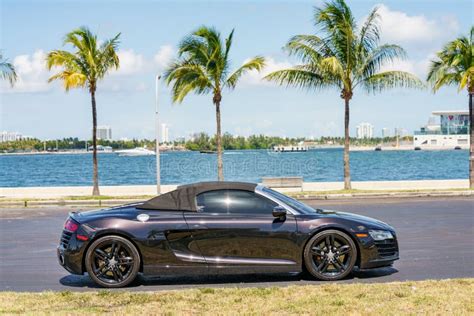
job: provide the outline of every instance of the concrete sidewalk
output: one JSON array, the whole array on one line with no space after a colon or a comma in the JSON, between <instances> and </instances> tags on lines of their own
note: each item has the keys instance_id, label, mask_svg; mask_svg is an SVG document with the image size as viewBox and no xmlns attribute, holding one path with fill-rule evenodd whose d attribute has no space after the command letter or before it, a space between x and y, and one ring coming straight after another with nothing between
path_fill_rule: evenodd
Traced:
<instances>
[{"instance_id":1,"label":"concrete sidewalk","mask_svg":"<svg viewBox=\"0 0 474 316\"><path fill-rule=\"evenodd\" d=\"M401 181L352 181L352 187L354 190L375 191L401 191L432 190L436 191L451 190L469 190L469 182L466 178L458 180L423 180ZM0 188L0 200L17 199L64 199L70 197L91 197L92 187L86 186L77 186L75 187L36 187ZM156 195L156 185L131 185L129 186L100 186L101 195L105 196L121 198L142 196L151 196ZM343 190L343 182L304 182L302 188L283 188L277 190L283 192L322 192ZM176 189L177 185L162 185L161 188L162 194Z\"/></svg>"}]
</instances>

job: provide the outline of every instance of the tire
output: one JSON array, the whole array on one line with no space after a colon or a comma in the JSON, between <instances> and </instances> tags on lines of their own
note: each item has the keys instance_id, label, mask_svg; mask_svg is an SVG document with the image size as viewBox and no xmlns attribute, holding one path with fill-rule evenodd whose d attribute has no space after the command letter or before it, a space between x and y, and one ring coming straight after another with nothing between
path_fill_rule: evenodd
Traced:
<instances>
[{"instance_id":1,"label":"tire","mask_svg":"<svg viewBox=\"0 0 474 316\"><path fill-rule=\"evenodd\" d=\"M309 240L304 250L304 264L307 271L311 276L317 279L327 281L333 281L343 279L351 273L354 267L358 255L357 248L353 240L347 234L337 230L330 229L318 233Z\"/></svg>"},{"instance_id":2,"label":"tire","mask_svg":"<svg viewBox=\"0 0 474 316\"><path fill-rule=\"evenodd\" d=\"M87 272L94 282L103 287L110 288L117 288L126 286L133 282L137 276L140 268L140 256L134 244L125 238L113 235L98 238L98 239L92 242L86 253L85 262Z\"/></svg>"}]
</instances>

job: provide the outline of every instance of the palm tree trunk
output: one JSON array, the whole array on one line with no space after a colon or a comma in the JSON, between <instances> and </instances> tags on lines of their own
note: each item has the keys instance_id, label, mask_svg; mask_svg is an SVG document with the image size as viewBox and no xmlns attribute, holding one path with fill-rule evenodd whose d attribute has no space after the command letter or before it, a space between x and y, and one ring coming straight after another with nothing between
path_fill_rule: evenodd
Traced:
<instances>
[{"instance_id":1,"label":"palm tree trunk","mask_svg":"<svg viewBox=\"0 0 474 316\"><path fill-rule=\"evenodd\" d=\"M96 196L100 195L99 189L98 178L98 171L97 148L97 115L96 106L95 93L95 89L91 89L90 93L91 93L92 112L93 120L92 142L93 148L93 191L91 195Z\"/></svg>"},{"instance_id":2,"label":"palm tree trunk","mask_svg":"<svg viewBox=\"0 0 474 316\"><path fill-rule=\"evenodd\" d=\"M473 102L474 88L472 88L469 92L469 114L470 136L470 145L469 178L469 184L471 189L474 189L474 115Z\"/></svg>"},{"instance_id":3,"label":"palm tree trunk","mask_svg":"<svg viewBox=\"0 0 474 316\"><path fill-rule=\"evenodd\" d=\"M223 169L222 150L222 144L221 127L221 123L220 102L220 95L214 97L214 101L216 109L216 119L217 129L216 133L217 153L217 157L218 177L218 181L223 181L224 179Z\"/></svg>"},{"instance_id":4,"label":"palm tree trunk","mask_svg":"<svg viewBox=\"0 0 474 316\"><path fill-rule=\"evenodd\" d=\"M350 143L349 132L349 121L350 117L349 106L349 99L350 98L346 97L344 98L345 102L345 112L344 133L345 133L344 148L343 161L344 159L344 189L349 190L351 189L350 165L349 156L349 147Z\"/></svg>"}]
</instances>

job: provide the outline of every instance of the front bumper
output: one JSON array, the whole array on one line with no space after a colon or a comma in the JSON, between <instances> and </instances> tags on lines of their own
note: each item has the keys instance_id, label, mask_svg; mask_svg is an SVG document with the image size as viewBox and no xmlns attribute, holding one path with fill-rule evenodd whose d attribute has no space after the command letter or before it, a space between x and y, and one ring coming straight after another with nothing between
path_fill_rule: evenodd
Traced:
<instances>
[{"instance_id":1,"label":"front bumper","mask_svg":"<svg viewBox=\"0 0 474 316\"><path fill-rule=\"evenodd\" d=\"M77 274L82 275L84 271L83 266L83 261L84 253L86 246L86 242L78 240L76 237L76 233L72 233L66 230L64 230L62 234L60 243L57 249L57 255L59 264L69 272L73 274Z\"/></svg>"},{"instance_id":2,"label":"front bumper","mask_svg":"<svg viewBox=\"0 0 474 316\"><path fill-rule=\"evenodd\" d=\"M360 239L361 253L361 258L359 266L360 269L367 269L383 267L392 265L394 261L399 260L399 253L398 242L396 236L394 232L392 232L394 238L380 241L375 241L370 237Z\"/></svg>"}]
</instances>

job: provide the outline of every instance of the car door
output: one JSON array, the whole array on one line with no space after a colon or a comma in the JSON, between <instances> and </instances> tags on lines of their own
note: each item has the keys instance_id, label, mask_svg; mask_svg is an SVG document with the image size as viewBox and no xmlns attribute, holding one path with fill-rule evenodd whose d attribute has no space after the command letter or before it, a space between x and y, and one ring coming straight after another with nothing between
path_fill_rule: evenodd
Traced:
<instances>
[{"instance_id":1,"label":"car door","mask_svg":"<svg viewBox=\"0 0 474 316\"><path fill-rule=\"evenodd\" d=\"M139 216L147 215L146 220L137 225L132 231L137 240L140 244L140 248L143 258L143 270L146 274L155 275L198 274L200 275L208 273L208 268L206 262L197 249L191 233L183 216L183 211L140 210Z\"/></svg>"},{"instance_id":2,"label":"car door","mask_svg":"<svg viewBox=\"0 0 474 316\"><path fill-rule=\"evenodd\" d=\"M296 239L296 220L292 214L287 214L285 218L276 218L271 214L277 203L257 193L243 190L226 190L204 191L196 197L198 212L185 212L184 216L193 236L196 245L208 264L210 270L215 269L223 273L290 271L297 271L299 266L301 254Z\"/></svg>"}]
</instances>

